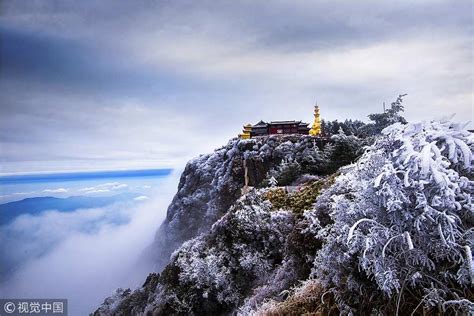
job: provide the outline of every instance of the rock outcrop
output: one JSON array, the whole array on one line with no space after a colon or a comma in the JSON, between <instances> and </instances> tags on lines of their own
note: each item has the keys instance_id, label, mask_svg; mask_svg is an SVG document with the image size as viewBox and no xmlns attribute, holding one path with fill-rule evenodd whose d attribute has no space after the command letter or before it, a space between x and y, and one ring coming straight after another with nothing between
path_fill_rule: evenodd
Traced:
<instances>
[{"instance_id":1,"label":"rock outcrop","mask_svg":"<svg viewBox=\"0 0 474 316\"><path fill-rule=\"evenodd\" d=\"M149 251L153 251L157 273L151 273L142 287L134 291L118 289L112 297L107 298L102 306L96 311L95 315L166 314L216 314L229 313L239 308L248 309L268 297L273 297L310 273L310 259L302 249L319 245L315 239L305 240L303 221L295 222L295 217L302 217L301 212L297 213L288 208L276 210L271 201L271 191L284 192L286 185L303 185L307 181L314 183L319 177L314 173L324 174L324 154L321 142L310 136L292 135L280 137L270 137L245 140L233 139L225 146L210 154L200 156L188 162L180 180L178 191L168 209L167 218L157 231L155 241ZM247 171L249 190L242 190L245 184L245 167ZM269 181L270 177L279 181L277 189ZM307 203L308 193L306 189L302 204ZM276 280L271 285L267 284L268 279Z\"/></svg>"},{"instance_id":2,"label":"rock outcrop","mask_svg":"<svg viewBox=\"0 0 474 316\"><path fill-rule=\"evenodd\" d=\"M245 183L244 159L247 169L249 186L257 187L266 186L270 170L278 173L277 168L281 166L282 162L292 164L298 168L294 174L281 174L283 180L289 185L299 174L316 170L321 163L323 154L320 150L321 142L316 143L315 137L293 135L282 137L270 137L245 140L233 139L225 146L216 150L211 154L202 155L188 162L182 175L179 184L178 191L168 209L166 219L157 231L155 241L149 251L153 253L155 264L155 270L159 271L168 263L171 253L186 241L208 231L213 223L223 216L241 195L241 191Z\"/></svg>"}]
</instances>

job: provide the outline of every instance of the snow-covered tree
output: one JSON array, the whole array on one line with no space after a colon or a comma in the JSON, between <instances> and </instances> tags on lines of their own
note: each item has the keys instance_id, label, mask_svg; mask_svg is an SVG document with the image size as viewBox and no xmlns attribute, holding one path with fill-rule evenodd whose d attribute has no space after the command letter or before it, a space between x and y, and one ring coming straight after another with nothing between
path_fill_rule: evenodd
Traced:
<instances>
[{"instance_id":1,"label":"snow-covered tree","mask_svg":"<svg viewBox=\"0 0 474 316\"><path fill-rule=\"evenodd\" d=\"M284 159L278 166L269 172L270 177L275 178L279 184L283 186L285 185L289 185L296 180L299 175L301 175L301 168L300 163L292 159Z\"/></svg>"},{"instance_id":2,"label":"snow-covered tree","mask_svg":"<svg viewBox=\"0 0 474 316\"><path fill-rule=\"evenodd\" d=\"M407 122L402 115L404 108L402 104L403 98L407 94L402 94L397 97L396 101L392 102L390 108L386 109L383 113L378 113L370 114L369 119L374 122L365 126L366 132L370 135L375 135L379 134L385 128L393 124L398 123L406 124Z\"/></svg>"},{"instance_id":3,"label":"snow-covered tree","mask_svg":"<svg viewBox=\"0 0 474 316\"><path fill-rule=\"evenodd\" d=\"M278 181L272 176L269 180L270 187L276 187L278 185Z\"/></svg>"},{"instance_id":4,"label":"snow-covered tree","mask_svg":"<svg viewBox=\"0 0 474 316\"><path fill-rule=\"evenodd\" d=\"M342 129L346 135L354 135L360 137L366 136L365 129L366 123L361 121L357 120L346 119L345 121L341 122L334 120L333 121L323 120L321 122L322 130L322 134L327 137L338 134L340 129Z\"/></svg>"},{"instance_id":5,"label":"snow-covered tree","mask_svg":"<svg viewBox=\"0 0 474 316\"><path fill-rule=\"evenodd\" d=\"M397 123L385 129L381 138L371 146L359 161L337 179L336 184L319 200L331 201L329 212L334 224L318 233L326 238L326 243L315 261L313 275L323 281L338 297L341 307L360 309L364 304L373 304L379 297L373 293L381 292L399 309L402 296L410 290L413 306L406 303L404 307L413 310L422 306L436 306L444 310L473 310L472 295L473 275L472 252L474 237L473 175L472 171L474 136L461 125L447 120L404 125Z\"/></svg>"},{"instance_id":6,"label":"snow-covered tree","mask_svg":"<svg viewBox=\"0 0 474 316\"><path fill-rule=\"evenodd\" d=\"M352 135L347 136L340 127L338 134L331 136L331 143L328 143L324 149L324 153L326 157L326 163L327 173L331 173L337 170L341 166L352 163L362 154L362 150L365 145L364 140Z\"/></svg>"}]
</instances>

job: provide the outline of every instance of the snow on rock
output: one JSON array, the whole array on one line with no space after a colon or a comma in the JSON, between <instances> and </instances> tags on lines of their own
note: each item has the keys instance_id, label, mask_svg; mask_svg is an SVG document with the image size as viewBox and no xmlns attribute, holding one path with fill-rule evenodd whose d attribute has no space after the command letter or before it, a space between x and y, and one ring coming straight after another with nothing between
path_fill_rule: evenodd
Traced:
<instances>
[{"instance_id":1,"label":"snow on rock","mask_svg":"<svg viewBox=\"0 0 474 316\"><path fill-rule=\"evenodd\" d=\"M149 250L156 264L155 270L159 271L168 263L171 253L180 246L183 242L208 231L212 224L228 211L231 205L239 198L244 182L244 158L248 169L249 186L255 187L266 185L273 175L291 181L302 172L308 172L322 165L322 154L313 137L300 135L291 135L282 137L271 137L245 140L233 139L225 146L216 150L210 154L200 156L188 162L180 180L178 191L168 209L166 219L157 232L153 246ZM288 175L282 175L280 164L284 161L291 161L298 166L298 172Z\"/></svg>"},{"instance_id":2,"label":"snow on rock","mask_svg":"<svg viewBox=\"0 0 474 316\"><path fill-rule=\"evenodd\" d=\"M155 242L149 251L154 251L158 271L166 265L161 274L151 273L142 288L134 290L118 290L113 297L107 298L97 311L95 315L121 315L154 313L159 314L225 314L236 310L249 311L265 299L277 296L283 291L309 275L316 250L321 245L311 235L303 232L311 223L306 219L300 219L295 225L295 215L290 208L276 210L266 198L266 192L283 182L301 181L302 177L309 181L314 181L324 174L324 149L319 147L314 137L299 135L244 140L235 139L213 153L196 158L188 163L181 177L177 193L169 207L166 219L157 232ZM249 191L241 196L244 183L244 158L248 171Z\"/></svg>"}]
</instances>

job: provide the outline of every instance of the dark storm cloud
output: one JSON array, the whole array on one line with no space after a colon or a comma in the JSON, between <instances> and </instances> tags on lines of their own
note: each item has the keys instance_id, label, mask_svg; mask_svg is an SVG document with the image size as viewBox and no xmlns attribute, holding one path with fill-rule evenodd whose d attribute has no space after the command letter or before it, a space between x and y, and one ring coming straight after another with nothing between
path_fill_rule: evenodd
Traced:
<instances>
[{"instance_id":1,"label":"dark storm cloud","mask_svg":"<svg viewBox=\"0 0 474 316\"><path fill-rule=\"evenodd\" d=\"M6 28L0 28L2 36L2 43L0 51L2 70L0 74L1 84L7 84L10 80L15 81L19 84L28 84L55 85L59 88L70 88L87 93L95 92L119 94L119 95L172 92L197 85L197 83L179 78L173 73L163 68L150 70L143 66L130 63L125 56L117 56L111 47L107 49L95 47L87 43L82 43L74 40L54 37L47 35L10 30Z\"/></svg>"},{"instance_id":2,"label":"dark storm cloud","mask_svg":"<svg viewBox=\"0 0 474 316\"><path fill-rule=\"evenodd\" d=\"M464 32L468 30L472 31L472 4L468 1L452 1L448 2L432 1L409 2L353 1L325 1L317 3L305 4L291 2L280 6L266 8L260 11L258 18L253 18L254 25L260 32L259 43L273 49L297 50L318 49L341 49L356 46L362 46L389 38L406 36L418 32L429 32L433 33L440 30L444 32Z\"/></svg>"},{"instance_id":3,"label":"dark storm cloud","mask_svg":"<svg viewBox=\"0 0 474 316\"><path fill-rule=\"evenodd\" d=\"M311 107L316 99L322 105L323 117L330 119L351 117L364 120L369 113L380 110L382 101L389 102L400 93L408 93L406 117L412 120L427 119L426 112L435 116L458 111L460 118L472 117L472 3L468 1L404 1L390 2L370 1L145 1L2 1L0 21L1 49L0 91L0 140L4 172L66 168L82 168L90 165L87 161L96 161L96 167L127 167L131 163L152 165L176 163L198 153L210 150L238 133L242 124L263 119L311 119Z\"/></svg>"}]
</instances>

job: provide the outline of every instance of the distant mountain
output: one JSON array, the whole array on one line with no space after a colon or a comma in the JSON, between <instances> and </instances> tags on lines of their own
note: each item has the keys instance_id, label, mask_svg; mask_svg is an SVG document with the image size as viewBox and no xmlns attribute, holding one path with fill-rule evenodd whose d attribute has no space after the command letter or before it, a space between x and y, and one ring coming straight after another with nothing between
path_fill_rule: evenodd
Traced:
<instances>
[{"instance_id":1,"label":"distant mountain","mask_svg":"<svg viewBox=\"0 0 474 316\"><path fill-rule=\"evenodd\" d=\"M101 197L77 196L72 196L67 198L47 197L40 197L26 198L22 200L6 203L0 205L0 225L7 224L17 217L24 214L39 214L47 210L56 210L62 212L71 212L80 209L102 207L117 202L131 200L141 195L140 194L134 193L123 193L117 195Z\"/></svg>"}]
</instances>

